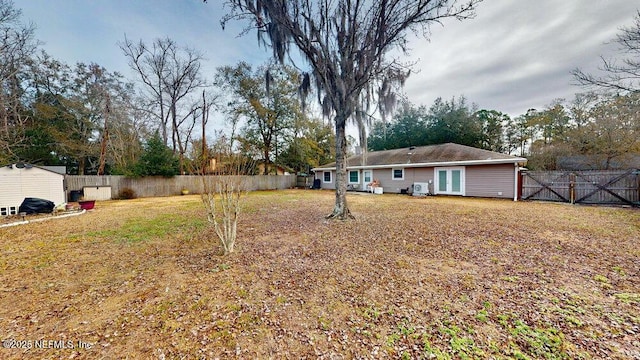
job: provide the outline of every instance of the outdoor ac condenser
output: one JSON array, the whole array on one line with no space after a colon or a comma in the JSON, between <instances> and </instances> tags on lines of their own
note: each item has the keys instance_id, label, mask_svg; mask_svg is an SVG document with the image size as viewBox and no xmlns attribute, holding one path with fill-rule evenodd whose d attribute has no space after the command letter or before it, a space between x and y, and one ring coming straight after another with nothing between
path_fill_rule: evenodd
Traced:
<instances>
[{"instance_id":1,"label":"outdoor ac condenser","mask_svg":"<svg viewBox=\"0 0 640 360\"><path fill-rule=\"evenodd\" d=\"M413 196L424 196L429 194L429 183L417 182L413 184Z\"/></svg>"}]
</instances>

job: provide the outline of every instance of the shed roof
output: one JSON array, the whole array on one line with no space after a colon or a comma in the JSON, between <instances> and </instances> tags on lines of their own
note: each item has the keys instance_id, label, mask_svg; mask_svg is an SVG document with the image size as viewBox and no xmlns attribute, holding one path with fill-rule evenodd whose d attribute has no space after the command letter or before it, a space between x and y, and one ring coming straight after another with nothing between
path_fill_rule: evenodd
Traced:
<instances>
[{"instance_id":1,"label":"shed roof","mask_svg":"<svg viewBox=\"0 0 640 360\"><path fill-rule=\"evenodd\" d=\"M13 163L15 164L10 164L2 166L0 166L0 169L13 170L19 169L20 170L27 170L35 168L38 169L45 171L48 173L54 174L58 176L64 177L64 174L59 172L52 168L35 165L24 163Z\"/></svg>"},{"instance_id":2,"label":"shed roof","mask_svg":"<svg viewBox=\"0 0 640 360\"><path fill-rule=\"evenodd\" d=\"M368 152L366 158L366 165L363 165L363 154L348 157L347 162L347 167L351 169L379 168L392 167L418 167L464 165L501 164L510 163L526 163L527 159L514 156L453 143L441 144L380 151ZM312 169L315 170L334 170L336 166L335 162Z\"/></svg>"}]
</instances>

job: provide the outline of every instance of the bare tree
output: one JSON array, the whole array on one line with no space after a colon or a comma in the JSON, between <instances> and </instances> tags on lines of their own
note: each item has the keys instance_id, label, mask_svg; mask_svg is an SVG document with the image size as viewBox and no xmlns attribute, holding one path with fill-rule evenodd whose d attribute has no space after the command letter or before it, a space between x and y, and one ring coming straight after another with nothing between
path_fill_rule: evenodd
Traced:
<instances>
[{"instance_id":1,"label":"bare tree","mask_svg":"<svg viewBox=\"0 0 640 360\"><path fill-rule=\"evenodd\" d=\"M600 76L585 73L579 69L575 69L572 73L578 85L600 90L619 92L640 92L640 9L635 16L635 22L633 26L621 28L621 32L617 36L614 42L618 44L620 53L625 54L626 57L620 60L602 58L602 65L599 69L607 74Z\"/></svg>"},{"instance_id":2,"label":"bare tree","mask_svg":"<svg viewBox=\"0 0 640 360\"><path fill-rule=\"evenodd\" d=\"M272 48L274 57L282 63L286 60L292 45L299 50L311 69L310 73L304 74L300 90L305 96L313 85L316 89L325 116L333 116L336 134L336 199L334 208L329 218L346 219L352 217L346 200L346 161L347 145L345 131L347 121L354 116L362 96L368 91L373 94L375 84L384 84L379 89L403 82L409 74L409 67L390 55L391 49L398 49L407 54L408 31L413 31L429 38L429 26L449 17L463 19L472 16L474 7L480 0L467 0L463 2L440 0L281 0L266 1L257 0L227 0L225 3L231 11L224 17L222 25L231 20L250 20L251 24L246 31L256 27L260 40Z\"/></svg>"},{"instance_id":3,"label":"bare tree","mask_svg":"<svg viewBox=\"0 0 640 360\"><path fill-rule=\"evenodd\" d=\"M247 192L247 178L245 174L253 172L254 162L240 155L225 151L217 154L221 161L216 163L216 168L208 175L204 170L200 172L204 190L200 196L206 212L208 222L213 229L226 256L234 251L237 234L237 225L242 209L242 198Z\"/></svg>"},{"instance_id":4,"label":"bare tree","mask_svg":"<svg viewBox=\"0 0 640 360\"><path fill-rule=\"evenodd\" d=\"M108 161L117 173L128 173L136 162L143 150L142 139L148 138L152 133L149 128L149 122L148 113L139 109L137 105L132 104L143 100L131 98L132 105L128 106L123 106L115 104L109 108L109 139L107 146Z\"/></svg>"},{"instance_id":5,"label":"bare tree","mask_svg":"<svg viewBox=\"0 0 640 360\"><path fill-rule=\"evenodd\" d=\"M582 124L571 130L569 141L577 153L589 156L594 163L590 165L607 169L617 166L631 166L634 154L640 153L640 94L634 93L626 95L607 98L592 107Z\"/></svg>"},{"instance_id":6,"label":"bare tree","mask_svg":"<svg viewBox=\"0 0 640 360\"><path fill-rule=\"evenodd\" d=\"M150 48L142 40L135 44L125 37L125 41L119 45L128 60L130 67L137 72L148 93L148 97L155 116L159 123L159 130L165 145L171 145L174 152L179 154L181 170L184 171L184 156L191 139L192 133L196 124L193 120L200 117L193 113L203 108L199 105L199 100L191 97L199 88L205 87L205 82L201 75L201 63L203 56L194 49L179 47L171 38L155 39Z\"/></svg>"}]
</instances>

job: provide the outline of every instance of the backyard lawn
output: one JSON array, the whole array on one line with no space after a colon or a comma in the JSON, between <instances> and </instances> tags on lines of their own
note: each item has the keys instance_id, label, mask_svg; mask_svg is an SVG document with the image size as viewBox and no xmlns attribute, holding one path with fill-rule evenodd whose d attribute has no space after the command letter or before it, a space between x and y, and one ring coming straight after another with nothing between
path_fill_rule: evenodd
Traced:
<instances>
[{"instance_id":1,"label":"backyard lawn","mask_svg":"<svg viewBox=\"0 0 640 360\"><path fill-rule=\"evenodd\" d=\"M240 223L236 254L223 258L207 225L199 196L190 196L98 202L94 211L74 217L0 228L0 336L3 340L0 358L173 359L213 358L404 359L640 359L640 210L448 197L415 198L404 195L349 195L354 221L325 221L334 201L333 192L300 190L249 193Z\"/></svg>"}]
</instances>

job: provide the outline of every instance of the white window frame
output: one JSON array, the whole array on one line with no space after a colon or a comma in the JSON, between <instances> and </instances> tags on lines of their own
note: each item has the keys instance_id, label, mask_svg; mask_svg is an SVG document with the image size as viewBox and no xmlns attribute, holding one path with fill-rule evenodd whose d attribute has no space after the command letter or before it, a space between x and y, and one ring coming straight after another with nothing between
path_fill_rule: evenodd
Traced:
<instances>
[{"instance_id":1,"label":"white window frame","mask_svg":"<svg viewBox=\"0 0 640 360\"><path fill-rule=\"evenodd\" d=\"M465 169L464 165L459 167L434 167L434 194L466 196L466 178ZM451 184L447 184L447 191L440 191L439 187L440 187L439 171L447 171L447 181L450 182L451 180L451 173L456 170L460 170L460 185L461 187L460 192L453 192Z\"/></svg>"},{"instance_id":2,"label":"white window frame","mask_svg":"<svg viewBox=\"0 0 640 360\"><path fill-rule=\"evenodd\" d=\"M403 181L405 177L405 169L403 168L392 168L391 172L392 172L391 176L392 180ZM400 178L396 178L395 176L395 172L396 170L400 170L402 173L402 177Z\"/></svg>"},{"instance_id":3,"label":"white window frame","mask_svg":"<svg viewBox=\"0 0 640 360\"><path fill-rule=\"evenodd\" d=\"M348 170L347 174L348 176L348 183L351 184L360 184L360 171L358 170ZM357 181L353 182L352 180L351 182L351 172L356 172L357 174Z\"/></svg>"},{"instance_id":4,"label":"white window frame","mask_svg":"<svg viewBox=\"0 0 640 360\"><path fill-rule=\"evenodd\" d=\"M332 183L332 171L323 171L322 178L323 183ZM325 174L328 173L329 173L329 179L328 181L324 180L326 179Z\"/></svg>"}]
</instances>

